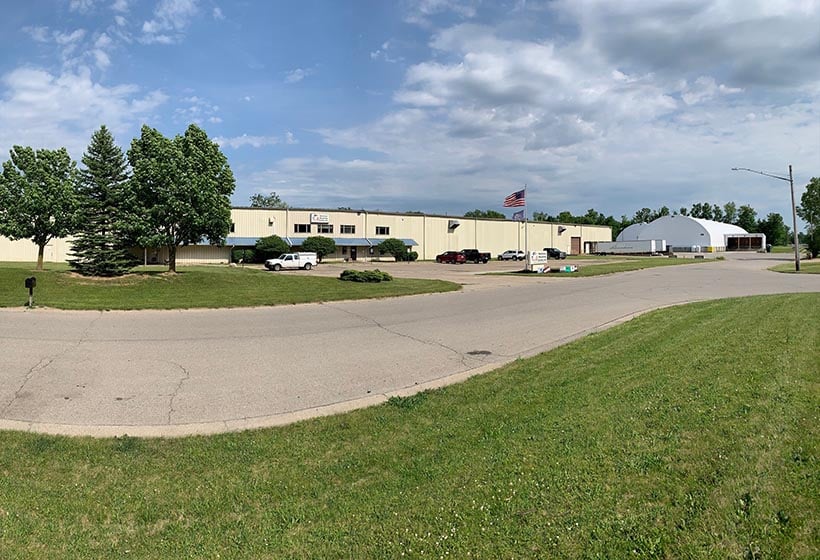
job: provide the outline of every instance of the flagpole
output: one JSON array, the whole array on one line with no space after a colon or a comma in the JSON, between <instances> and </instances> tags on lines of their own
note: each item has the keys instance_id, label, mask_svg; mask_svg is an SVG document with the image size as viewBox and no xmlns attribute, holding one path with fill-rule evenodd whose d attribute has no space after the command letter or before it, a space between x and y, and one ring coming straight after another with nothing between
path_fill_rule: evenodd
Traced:
<instances>
[{"instance_id":1,"label":"flagpole","mask_svg":"<svg viewBox=\"0 0 820 560\"><path fill-rule=\"evenodd\" d=\"M525 253L529 253L528 246L528 231L527 222L528 218L527 214L526 189L527 187L525 182L524 189L524 215L525 221L524 219L525 231Z\"/></svg>"}]
</instances>

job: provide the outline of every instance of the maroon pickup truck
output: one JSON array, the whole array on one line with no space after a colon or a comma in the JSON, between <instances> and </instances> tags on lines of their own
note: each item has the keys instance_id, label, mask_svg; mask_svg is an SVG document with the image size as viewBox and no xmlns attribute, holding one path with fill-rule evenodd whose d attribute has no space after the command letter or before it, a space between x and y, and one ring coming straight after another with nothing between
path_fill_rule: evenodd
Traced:
<instances>
[{"instance_id":1,"label":"maroon pickup truck","mask_svg":"<svg viewBox=\"0 0 820 560\"><path fill-rule=\"evenodd\" d=\"M437 255L435 259L437 263L462 264L466 263L466 258L463 252L457 251L447 251L443 253L438 255Z\"/></svg>"}]
</instances>

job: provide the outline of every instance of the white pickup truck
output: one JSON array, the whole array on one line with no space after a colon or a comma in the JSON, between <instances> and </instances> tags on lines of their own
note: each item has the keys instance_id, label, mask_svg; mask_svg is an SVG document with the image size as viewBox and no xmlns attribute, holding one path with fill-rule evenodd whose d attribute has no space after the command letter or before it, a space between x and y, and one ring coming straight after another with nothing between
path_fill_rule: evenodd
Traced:
<instances>
[{"instance_id":1,"label":"white pickup truck","mask_svg":"<svg viewBox=\"0 0 820 560\"><path fill-rule=\"evenodd\" d=\"M308 270L317 265L318 260L316 252L299 252L295 253L286 253L277 258L265 260L265 266L268 270L277 271L284 269L301 269Z\"/></svg>"}]
</instances>

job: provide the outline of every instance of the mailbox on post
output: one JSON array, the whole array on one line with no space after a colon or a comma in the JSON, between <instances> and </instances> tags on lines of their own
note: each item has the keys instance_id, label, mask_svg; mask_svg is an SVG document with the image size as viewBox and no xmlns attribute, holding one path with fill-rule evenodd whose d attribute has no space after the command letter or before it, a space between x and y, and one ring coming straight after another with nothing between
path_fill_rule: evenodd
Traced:
<instances>
[{"instance_id":1,"label":"mailbox on post","mask_svg":"<svg viewBox=\"0 0 820 560\"><path fill-rule=\"evenodd\" d=\"M33 290L36 285L36 277L29 277L25 279L25 287L29 289L29 299L28 306L31 308L33 304Z\"/></svg>"}]
</instances>

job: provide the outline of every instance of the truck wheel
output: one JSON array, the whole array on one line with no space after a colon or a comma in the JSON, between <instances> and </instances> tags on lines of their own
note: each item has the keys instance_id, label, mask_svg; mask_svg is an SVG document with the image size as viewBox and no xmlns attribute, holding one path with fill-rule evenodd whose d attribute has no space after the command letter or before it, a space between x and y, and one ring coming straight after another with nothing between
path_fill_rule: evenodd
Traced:
<instances>
[{"instance_id":1,"label":"truck wheel","mask_svg":"<svg viewBox=\"0 0 820 560\"><path fill-rule=\"evenodd\" d=\"M274 270L272 271L277 271L277 272L281 270L281 265L277 263L278 264L274 264L272 269Z\"/></svg>"},{"instance_id":2,"label":"truck wheel","mask_svg":"<svg viewBox=\"0 0 820 560\"><path fill-rule=\"evenodd\" d=\"M483 264L487 264L488 263L488 259L483 259Z\"/></svg>"},{"instance_id":3,"label":"truck wheel","mask_svg":"<svg viewBox=\"0 0 820 560\"><path fill-rule=\"evenodd\" d=\"M304 267L305 270L307 271L311 270L312 266L311 263L306 263Z\"/></svg>"}]
</instances>

